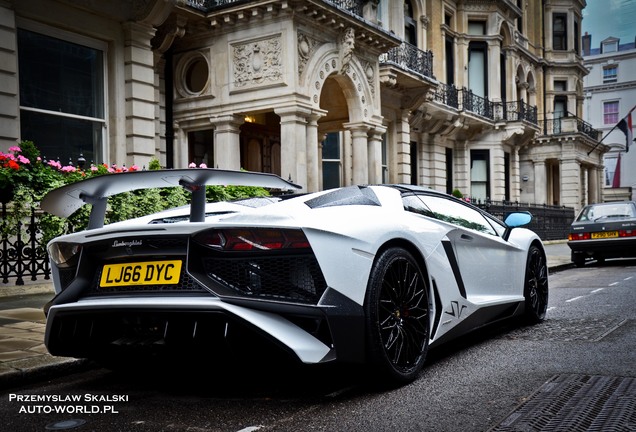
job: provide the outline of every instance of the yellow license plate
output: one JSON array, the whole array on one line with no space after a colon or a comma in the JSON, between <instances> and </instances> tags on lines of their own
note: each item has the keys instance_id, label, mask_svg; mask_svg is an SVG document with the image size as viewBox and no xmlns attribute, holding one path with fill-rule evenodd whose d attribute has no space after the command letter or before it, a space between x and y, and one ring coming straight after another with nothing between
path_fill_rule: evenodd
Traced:
<instances>
[{"instance_id":1,"label":"yellow license plate","mask_svg":"<svg viewBox=\"0 0 636 432\"><path fill-rule=\"evenodd\" d=\"M164 260L162 261L153 261L137 263L125 263L104 265L100 281L100 287L107 287L136 285L179 284L182 262L181 260Z\"/></svg>"},{"instance_id":2,"label":"yellow license plate","mask_svg":"<svg viewBox=\"0 0 636 432\"><path fill-rule=\"evenodd\" d=\"M600 232L592 233L590 238L594 239L613 238L618 237L618 231L609 231L607 232Z\"/></svg>"}]
</instances>

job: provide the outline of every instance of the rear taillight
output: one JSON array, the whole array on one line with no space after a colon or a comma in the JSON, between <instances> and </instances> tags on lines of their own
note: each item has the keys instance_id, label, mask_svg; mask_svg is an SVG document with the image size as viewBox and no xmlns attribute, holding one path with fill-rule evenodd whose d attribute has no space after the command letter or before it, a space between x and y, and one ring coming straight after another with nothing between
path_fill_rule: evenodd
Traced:
<instances>
[{"instance_id":1,"label":"rear taillight","mask_svg":"<svg viewBox=\"0 0 636 432\"><path fill-rule=\"evenodd\" d=\"M256 228L232 228L230 229L217 229L205 231L198 234L194 237L194 241L204 246L219 250L228 251L265 251L295 249L308 249L310 245L302 230L284 229Z\"/></svg>"},{"instance_id":2,"label":"rear taillight","mask_svg":"<svg viewBox=\"0 0 636 432\"><path fill-rule=\"evenodd\" d=\"M60 268L66 268L73 267L77 265L82 248L81 245L73 243L56 242L50 244L48 248L48 254L51 260Z\"/></svg>"},{"instance_id":3,"label":"rear taillight","mask_svg":"<svg viewBox=\"0 0 636 432\"><path fill-rule=\"evenodd\" d=\"M590 233L570 233L568 236L568 240L570 241L583 240L589 240L590 238Z\"/></svg>"},{"instance_id":4,"label":"rear taillight","mask_svg":"<svg viewBox=\"0 0 636 432\"><path fill-rule=\"evenodd\" d=\"M636 230L619 230L619 237L632 237L636 236Z\"/></svg>"}]
</instances>

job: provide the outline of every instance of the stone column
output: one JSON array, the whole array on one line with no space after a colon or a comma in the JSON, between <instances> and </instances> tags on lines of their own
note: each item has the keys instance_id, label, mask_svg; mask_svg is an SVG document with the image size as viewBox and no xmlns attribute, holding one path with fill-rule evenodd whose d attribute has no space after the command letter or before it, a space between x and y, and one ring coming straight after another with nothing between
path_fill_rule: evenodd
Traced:
<instances>
[{"instance_id":1,"label":"stone column","mask_svg":"<svg viewBox=\"0 0 636 432\"><path fill-rule=\"evenodd\" d=\"M382 135L386 132L386 128L382 127L377 127L370 130L369 135L368 144L369 184L378 184L382 183Z\"/></svg>"},{"instance_id":2,"label":"stone column","mask_svg":"<svg viewBox=\"0 0 636 432\"><path fill-rule=\"evenodd\" d=\"M307 170L307 192L315 192L320 190L322 181L321 174L321 153L322 147L319 143L318 130L318 119L327 113L326 112L314 110L307 118L306 133Z\"/></svg>"},{"instance_id":3,"label":"stone column","mask_svg":"<svg viewBox=\"0 0 636 432\"><path fill-rule=\"evenodd\" d=\"M588 176L589 182L589 203L597 203L601 200L599 198L600 196L600 190L599 186L600 182L600 174L603 172L596 167L590 168Z\"/></svg>"},{"instance_id":4,"label":"stone column","mask_svg":"<svg viewBox=\"0 0 636 432\"><path fill-rule=\"evenodd\" d=\"M368 133L370 126L364 123L348 123L343 125L346 129L350 131L352 140L352 184L357 185L368 184L369 182L368 144Z\"/></svg>"},{"instance_id":5,"label":"stone column","mask_svg":"<svg viewBox=\"0 0 636 432\"><path fill-rule=\"evenodd\" d=\"M521 187L520 180L521 176L520 171L520 166L519 149L517 146L513 146L511 154L510 167L510 201L520 201L520 191Z\"/></svg>"},{"instance_id":6,"label":"stone column","mask_svg":"<svg viewBox=\"0 0 636 432\"><path fill-rule=\"evenodd\" d=\"M240 127L244 122L244 116L229 114L210 119L211 123L215 126L214 145L214 154L215 168L237 170L241 169L240 160Z\"/></svg>"},{"instance_id":7,"label":"stone column","mask_svg":"<svg viewBox=\"0 0 636 432\"><path fill-rule=\"evenodd\" d=\"M2 51L2 60L0 63L0 73L3 77L0 80L0 150L5 151L10 147L16 145L19 139L20 133L19 108L19 89L17 73L18 60L17 57L17 44L15 16L13 9L9 6L12 2L8 3L7 7L3 6L8 2L3 2L0 6L0 28L2 28L3 35L0 39L0 51Z\"/></svg>"},{"instance_id":8,"label":"stone column","mask_svg":"<svg viewBox=\"0 0 636 432\"><path fill-rule=\"evenodd\" d=\"M547 204L547 198L546 165L544 160L534 161L534 198L535 204L541 205L542 204Z\"/></svg>"},{"instance_id":9,"label":"stone column","mask_svg":"<svg viewBox=\"0 0 636 432\"><path fill-rule=\"evenodd\" d=\"M286 179L291 178L291 181L303 187L302 191L307 191L307 119L311 111L294 106L283 108L275 109L275 113L280 116L281 138L281 176Z\"/></svg>"},{"instance_id":10,"label":"stone column","mask_svg":"<svg viewBox=\"0 0 636 432\"><path fill-rule=\"evenodd\" d=\"M155 83L154 60L151 44L151 40L155 34L155 30L152 26L131 22L122 23L125 36L124 48L125 66L125 105L126 127L126 155L115 154L117 164L125 163L129 166L135 164L139 166L148 166L150 161L155 155L155 132L157 127L155 119Z\"/></svg>"},{"instance_id":11,"label":"stone column","mask_svg":"<svg viewBox=\"0 0 636 432\"><path fill-rule=\"evenodd\" d=\"M581 206L580 198L581 180L581 167L579 162L574 158L569 159L563 159L561 162L561 199L560 204L566 206L575 208L575 211L580 210Z\"/></svg>"},{"instance_id":12,"label":"stone column","mask_svg":"<svg viewBox=\"0 0 636 432\"><path fill-rule=\"evenodd\" d=\"M187 135L185 131L180 127L178 122L174 122L173 127L174 139L173 152L174 150L173 156L174 168L184 168L189 165L188 156L188 148Z\"/></svg>"},{"instance_id":13,"label":"stone column","mask_svg":"<svg viewBox=\"0 0 636 432\"><path fill-rule=\"evenodd\" d=\"M411 180L410 151L410 145L411 137L409 120L410 114L410 110L403 110L396 122L396 135L397 141L395 151L395 162L391 164L395 175L391 175L391 182L409 184Z\"/></svg>"}]
</instances>

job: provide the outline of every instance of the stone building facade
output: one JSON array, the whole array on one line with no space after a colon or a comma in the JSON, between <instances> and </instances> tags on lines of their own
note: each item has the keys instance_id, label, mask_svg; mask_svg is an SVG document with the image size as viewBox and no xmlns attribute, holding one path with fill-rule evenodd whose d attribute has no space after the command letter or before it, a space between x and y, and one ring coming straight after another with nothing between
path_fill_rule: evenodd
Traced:
<instances>
[{"instance_id":1,"label":"stone building facade","mask_svg":"<svg viewBox=\"0 0 636 432\"><path fill-rule=\"evenodd\" d=\"M450 193L455 189L475 198L562 205L577 208L600 197L605 145L595 147L597 132L581 119L585 70L580 53L580 27L585 0L548 0L541 2L518 0L148 0L97 2L82 0L0 0L0 150L4 150L22 139L32 139L48 158L74 159L81 153L92 161L145 166L155 157L165 167L184 167L193 163L222 168L273 172L300 184L309 192L336 186L384 182L421 184Z\"/></svg>"}]
</instances>

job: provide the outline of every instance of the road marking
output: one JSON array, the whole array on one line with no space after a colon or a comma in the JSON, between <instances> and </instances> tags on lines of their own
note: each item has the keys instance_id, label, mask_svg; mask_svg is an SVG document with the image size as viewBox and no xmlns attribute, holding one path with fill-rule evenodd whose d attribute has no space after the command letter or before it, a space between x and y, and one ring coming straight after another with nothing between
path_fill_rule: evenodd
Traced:
<instances>
[{"instance_id":1,"label":"road marking","mask_svg":"<svg viewBox=\"0 0 636 432\"><path fill-rule=\"evenodd\" d=\"M251 426L240 430L237 432L252 432L260 429L264 426Z\"/></svg>"},{"instance_id":2,"label":"road marking","mask_svg":"<svg viewBox=\"0 0 636 432\"><path fill-rule=\"evenodd\" d=\"M610 286L615 286L619 284L619 282L615 282L609 285Z\"/></svg>"},{"instance_id":3,"label":"road marking","mask_svg":"<svg viewBox=\"0 0 636 432\"><path fill-rule=\"evenodd\" d=\"M630 277L624 278L624 281L627 281L633 278L631 275Z\"/></svg>"},{"instance_id":4,"label":"road marking","mask_svg":"<svg viewBox=\"0 0 636 432\"><path fill-rule=\"evenodd\" d=\"M571 299L565 301L567 302L572 302L580 299L586 297L584 296L578 296Z\"/></svg>"},{"instance_id":5,"label":"road marking","mask_svg":"<svg viewBox=\"0 0 636 432\"><path fill-rule=\"evenodd\" d=\"M594 290L590 293L596 293L604 290L604 288L600 288L598 289Z\"/></svg>"}]
</instances>

